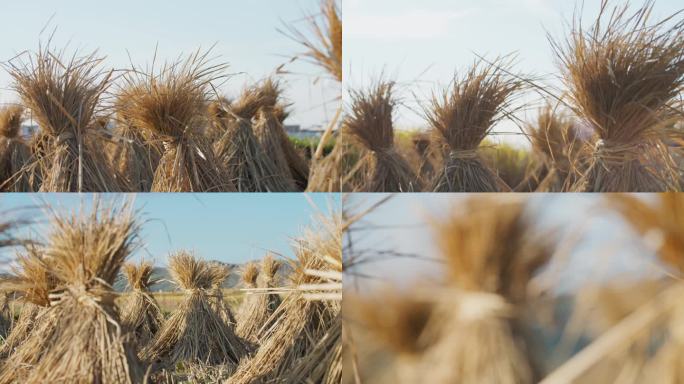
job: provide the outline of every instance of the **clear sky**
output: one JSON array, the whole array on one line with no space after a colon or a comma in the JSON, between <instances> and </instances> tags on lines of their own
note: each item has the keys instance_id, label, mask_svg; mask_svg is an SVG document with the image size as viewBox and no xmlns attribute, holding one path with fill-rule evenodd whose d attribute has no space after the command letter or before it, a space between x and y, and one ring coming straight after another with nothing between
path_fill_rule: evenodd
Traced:
<instances>
[{"instance_id":1,"label":"clear sky","mask_svg":"<svg viewBox=\"0 0 684 384\"><path fill-rule=\"evenodd\" d=\"M635 233L612 212L607 211L600 195L561 194L555 195L499 195L500 199L526 199L534 222L534 231L541 236L558 236L566 244L572 239L572 252L559 252L544 276L539 281L542 287L557 292L567 292L590 282L604 281L608 278L631 279L647 276L659 276L663 269L651 259L652 253L643 247ZM390 284L409 289L415 281L438 280L444 276L443 271L442 256L434 243L433 232L428 224L429 218L442 217L467 199L466 195L450 194L403 194L395 196L387 203L371 213L355 227L359 232L352 232L355 249L374 256L374 261L363 265L360 272L369 278L345 279L345 289L358 289L363 292L373 287ZM350 204L368 206L381 199L382 195L356 194L351 199ZM383 258L379 255L389 251L400 252L401 255Z\"/></svg>"},{"instance_id":2,"label":"clear sky","mask_svg":"<svg viewBox=\"0 0 684 384\"><path fill-rule=\"evenodd\" d=\"M329 206L339 204L339 199L336 195L318 194L139 194L135 196L135 207L141 210L144 223L142 236L146 247L136 254L163 266L170 251L181 249L195 250L202 258L233 263L239 263L260 258L269 250L292 257L291 240L301 235L306 226L314 222L313 217L318 211L329 212ZM32 230L34 234L47 229L45 211L40 206L45 204L68 211L78 208L83 201L88 208L93 195L61 194L3 194L0 198L0 213L30 219L37 223ZM118 194L105 197L120 202L124 195Z\"/></svg>"},{"instance_id":3,"label":"clear sky","mask_svg":"<svg viewBox=\"0 0 684 384\"><path fill-rule=\"evenodd\" d=\"M270 74L279 66L301 51L300 46L278 31L286 23L306 27L303 16L319 11L319 0L252 0L248 1L228 0L207 0L197 1L175 0L127 0L105 1L69 0L62 1L42 0L11 1L4 5L0 33L3 37L0 46L0 62L6 61L23 51L36 49L40 39L46 40L56 27L55 47L61 48L69 41L72 48L87 52L97 49L108 58L107 65L116 68L129 68L128 52L136 65L141 66L151 62L156 45L161 59L175 59L182 53L189 53L201 47L206 49L216 44L214 51L219 60L230 63L230 72L237 74L228 82L224 91L235 95L244 84ZM285 76L288 83L286 95L295 104L293 114L288 122L306 126L323 124L333 113L338 103L330 102L338 95L339 85L333 81L319 80L323 72L307 62L301 61L285 67L296 75ZM6 71L0 69L0 103L13 101L14 96L7 91L10 79Z\"/></svg>"},{"instance_id":4,"label":"clear sky","mask_svg":"<svg viewBox=\"0 0 684 384\"><path fill-rule=\"evenodd\" d=\"M452 78L455 70L465 70L476 58L476 54L492 59L497 56L517 52L518 56L516 68L518 72L543 77L549 84L558 84L553 79L557 72L551 48L546 37L547 31L556 38L565 37L566 23L572 19L574 10L582 4L580 0L374 0L344 0L346 86L362 86L382 73L401 84L401 96L406 106L398 115L397 126L401 128L412 128L424 125L422 117L411 110L420 110L415 100L425 100L437 86L447 84ZM669 15L684 8L680 0L656 0L654 20ZM586 21L592 21L598 13L600 0L586 0L583 14ZM510 133L518 128L509 124L498 129ZM641 0L633 0L632 4L642 4ZM612 3L624 4L624 0Z\"/></svg>"}]
</instances>

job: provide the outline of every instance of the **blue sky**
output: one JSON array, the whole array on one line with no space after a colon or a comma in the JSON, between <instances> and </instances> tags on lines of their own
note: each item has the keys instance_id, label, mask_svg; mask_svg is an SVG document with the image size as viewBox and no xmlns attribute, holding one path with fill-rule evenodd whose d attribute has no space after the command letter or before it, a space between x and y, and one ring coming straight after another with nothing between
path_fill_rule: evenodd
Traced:
<instances>
[{"instance_id":1,"label":"blue sky","mask_svg":"<svg viewBox=\"0 0 684 384\"><path fill-rule=\"evenodd\" d=\"M546 32L557 38L565 37L566 23L572 19L574 9L582 4L581 0L423 0L344 0L346 86L362 86L382 73L401 84L403 102L408 106L398 113L397 126L404 128L423 125L423 118L410 110L420 110L415 100L425 100L438 84L444 85L452 79L455 70L462 70L472 64L476 53L491 59L495 56L518 52L516 69L520 72L544 77L550 84L558 84L552 79L557 72L550 46L546 37ZM654 19L669 15L683 8L680 0L656 0ZM593 20L599 9L600 0L587 0L584 9L585 20ZM498 129L507 132L518 130L514 125L506 124ZM634 0L631 4L641 4L641 0ZM516 142L523 138L512 137Z\"/></svg>"},{"instance_id":2,"label":"blue sky","mask_svg":"<svg viewBox=\"0 0 684 384\"><path fill-rule=\"evenodd\" d=\"M237 93L245 82L256 80L273 72L276 67L288 61L291 56L302 51L299 45L277 31L287 21L303 27L302 15L318 12L318 0L252 0L248 1L228 0L203 0L199 2L180 0L122 0L105 2L81 0L54 1L50 0L26 0L6 3L3 7L3 21L0 25L0 35L4 37L0 49L0 61L5 61L26 50L36 50L40 39L46 40L53 29L57 28L55 44L59 49L70 41L70 47L86 53L96 49L108 57L107 65L117 68L128 68L128 52L136 65L143 66L152 61L154 49L158 45L159 58L174 59L180 54L192 52L200 47L208 48L217 43L214 53L230 64L230 73L248 73L234 76L223 91L233 94ZM337 96L339 85L332 81L317 80L323 72L307 62L297 62L286 67L297 75L286 76L288 84L286 95L295 105L290 122L306 125L323 124L333 113L337 103L325 103ZM13 101L13 95L7 91L9 77L4 70L0 70L0 103ZM40 33L47 24L49 29Z\"/></svg>"},{"instance_id":3,"label":"blue sky","mask_svg":"<svg viewBox=\"0 0 684 384\"><path fill-rule=\"evenodd\" d=\"M170 251L181 249L195 250L199 256L208 259L236 263L240 263L262 257L267 249L291 257L291 239L301 235L304 228L313 222L313 216L320 210L328 213L330 204L338 204L339 198L333 195L319 194L139 194L135 196L135 207L142 211L141 219L145 221L142 234L145 246L135 257L142 256L161 265L166 264L166 258ZM43 209L38 207L44 204L68 211L75 209L84 201L86 207L91 206L88 202L92 195L63 194L5 194L0 197L0 212L10 212L13 217L29 218L38 223L34 228L34 233L44 231L46 221ZM107 199L122 199L124 195L108 195ZM319 208L314 208L309 199Z\"/></svg>"},{"instance_id":4,"label":"blue sky","mask_svg":"<svg viewBox=\"0 0 684 384\"><path fill-rule=\"evenodd\" d=\"M634 232L601 202L602 196L581 194L533 195L511 195L499 195L500 199L527 199L535 225L535 232L541 236L559 236L565 244L573 243L572 252L559 252L545 274L538 280L541 287L556 292L566 292L591 283L605 281L610 278L629 280L646 276L662 276L662 267L650 258L652 253L643 246ZM387 203L368 215L357 227L367 229L354 234L354 247L376 255L375 261L363 265L362 273L370 277L356 280L361 291L387 284L410 289L416 281L439 280L444 276L440 253L434 243L433 233L428 223L430 219L442 217L458 207L469 196L456 194L402 194L395 196ZM368 206L381 199L381 195L355 194L348 204ZM379 251L400 251L413 257L391 257L385 260L377 258ZM346 280L346 287L353 287L350 280Z\"/></svg>"}]
</instances>

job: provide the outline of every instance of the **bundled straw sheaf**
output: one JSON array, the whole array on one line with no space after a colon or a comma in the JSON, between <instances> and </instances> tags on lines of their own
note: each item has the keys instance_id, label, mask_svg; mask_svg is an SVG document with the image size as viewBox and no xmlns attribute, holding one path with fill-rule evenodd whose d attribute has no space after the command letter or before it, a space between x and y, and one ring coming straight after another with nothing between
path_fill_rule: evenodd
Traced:
<instances>
[{"instance_id":1,"label":"bundled straw sheaf","mask_svg":"<svg viewBox=\"0 0 684 384\"><path fill-rule=\"evenodd\" d=\"M235 374L231 378L231 383L242 383L265 382L282 378L299 371L302 363L311 368L312 350L317 357L321 355L320 343L329 343L324 338L335 339L330 333L340 310L340 302L327 302L307 299L305 292L300 287L325 282L325 280L309 271L326 270L327 264L325 255L335 255L341 252L341 234L328 232L322 227L320 231L310 231L296 242L295 249L296 260L290 261L293 271L290 277L291 291L283 300L264 326L259 349L254 356L240 363ZM325 359L332 364L317 367L327 377L335 377L336 359Z\"/></svg>"},{"instance_id":2,"label":"bundled straw sheaf","mask_svg":"<svg viewBox=\"0 0 684 384\"><path fill-rule=\"evenodd\" d=\"M231 326L236 326L236 320L229 304L224 300L223 285L231 272L230 266L217 262L211 262L210 265L211 282L210 298L210 302L215 312L217 312L225 322Z\"/></svg>"},{"instance_id":3,"label":"bundled straw sheaf","mask_svg":"<svg viewBox=\"0 0 684 384\"><path fill-rule=\"evenodd\" d=\"M275 279L277 272L281 264L268 253L262 261L260 272L256 263L250 263L245 266L242 275L243 282L246 288L250 289L259 288L257 291L248 292L246 297L240 306L238 311L236 333L241 337L247 340L257 343L261 342L260 335L265 330L261 329L281 302L280 296L275 293L262 291L275 288Z\"/></svg>"},{"instance_id":4,"label":"bundled straw sheaf","mask_svg":"<svg viewBox=\"0 0 684 384\"><path fill-rule=\"evenodd\" d=\"M438 171L429 189L434 192L494 192L505 191L509 188L484 162L478 152L481 143L491 132L495 124L502 120L510 111L516 92L522 88L523 82L509 75L510 61L505 58L500 58L491 63L482 60L474 64L463 77L455 76L452 85L440 94L433 95L430 106L426 111L426 117L430 125L435 140L443 151L444 164Z\"/></svg>"},{"instance_id":5,"label":"bundled straw sheaf","mask_svg":"<svg viewBox=\"0 0 684 384\"><path fill-rule=\"evenodd\" d=\"M537 240L531 240L527 234L527 224L523 215L524 207L520 202L500 202L484 198L472 198L448 218L439 222L435 228L437 244L446 259L448 283L443 292L436 291L437 306L425 330L437 342L427 350L423 361L427 374L426 380L430 382L447 382L468 383L472 382L531 383L536 381L534 370L527 356L526 347L516 328L522 325L515 322L514 309L525 301L528 283L534 272L550 258L550 251Z\"/></svg>"},{"instance_id":6,"label":"bundled straw sheaf","mask_svg":"<svg viewBox=\"0 0 684 384\"><path fill-rule=\"evenodd\" d=\"M81 57L74 55L66 61L63 52L52 52L49 47L40 47L37 53L28 53L9 62L8 69L14 80L13 86L23 103L31 112L41 131L40 147L35 149L34 172L39 172L42 178L40 190L44 192L114 192L126 190L124 183L108 165L104 151L99 147L105 145L96 135L98 130L94 125L94 117L100 107L100 98L110 85L111 73L99 69L103 59L98 57L96 53Z\"/></svg>"},{"instance_id":7,"label":"bundled straw sheaf","mask_svg":"<svg viewBox=\"0 0 684 384\"><path fill-rule=\"evenodd\" d=\"M426 339L425 330L435 305L430 301L404 294L400 294L393 290L384 290L372 297L354 303L354 307L364 328L368 330L373 338L392 352L395 357L395 363L393 367L396 371L395 377L398 382L407 384L417 382L424 373L421 371L420 362L425 350L436 341Z\"/></svg>"},{"instance_id":8,"label":"bundled straw sheaf","mask_svg":"<svg viewBox=\"0 0 684 384\"><path fill-rule=\"evenodd\" d=\"M23 375L15 370L16 365L30 364L39 358L37 349L42 350L45 332L50 332L55 319L50 316L39 316L45 313L49 304L49 292L54 288L56 281L49 274L42 258L43 252L37 245L27 244L25 251L19 254L16 261L18 266L13 267L11 275L0 282L0 288L3 292L15 294L21 305L21 312L11 331L5 339L0 349L0 356L4 361L0 374L0 382L10 382Z\"/></svg>"},{"instance_id":9,"label":"bundled straw sheaf","mask_svg":"<svg viewBox=\"0 0 684 384\"><path fill-rule=\"evenodd\" d=\"M307 187L309 170L308 165L299 154L289 139L279 118L277 104L279 102L282 89L280 85L276 80L270 78L265 80L258 91L262 95L262 102L256 115L256 120L253 129L258 142L282 177L296 185L295 190L303 190Z\"/></svg>"},{"instance_id":10,"label":"bundled straw sheaf","mask_svg":"<svg viewBox=\"0 0 684 384\"><path fill-rule=\"evenodd\" d=\"M169 266L172 278L185 294L183 301L179 304L152 341L141 352L142 358L149 361L158 360L165 366L172 366L179 362L213 364L224 364L234 367L246 353L242 340L236 336L231 325L225 322L212 306L210 294L216 278L209 264L198 259L186 251L180 251L170 257Z\"/></svg>"},{"instance_id":11,"label":"bundled straw sheaf","mask_svg":"<svg viewBox=\"0 0 684 384\"><path fill-rule=\"evenodd\" d=\"M263 99L269 97L261 92L259 87L251 87L245 89L239 99L232 104L220 103L214 103L214 109L212 113L212 121L216 131L219 132L219 138L214 144L214 149L217 158L223 165L239 192L286 192L296 190L291 180L281 173L258 141L252 128L252 122L260 106L267 102Z\"/></svg>"},{"instance_id":12,"label":"bundled straw sheaf","mask_svg":"<svg viewBox=\"0 0 684 384\"><path fill-rule=\"evenodd\" d=\"M156 73L145 73L141 70L136 70L124 77L125 85L119 93L118 100L119 112L124 120L136 127L147 131L153 139L161 143L164 149L163 154L156 169L151 190L155 192L228 192L236 190L225 170L216 158L209 142L203 133L207 123L206 108L211 90L211 82L219 80L226 65L209 65L208 52L203 54L199 51L183 60L166 64Z\"/></svg>"},{"instance_id":13,"label":"bundled straw sheaf","mask_svg":"<svg viewBox=\"0 0 684 384\"><path fill-rule=\"evenodd\" d=\"M380 82L367 91L351 91L352 104L351 109L343 124L343 129L351 135L356 142L364 148L366 152L360 162L365 164L357 165L365 169L364 178L364 185L357 192L409 192L421 190L416 176L406 161L398 153L394 147L393 113L396 103L393 96L394 82Z\"/></svg>"},{"instance_id":14,"label":"bundled straw sheaf","mask_svg":"<svg viewBox=\"0 0 684 384\"><path fill-rule=\"evenodd\" d=\"M48 272L58 283L49 295L50 303L49 313L42 316L53 316L53 331L46 335L42 350L33 351L41 355L24 378L27 382L122 383L141 382L144 372L135 355L134 345L121 327L117 309L114 303L115 293L112 286L124 262L138 246L138 225L130 205L125 204L120 208L102 205L96 200L91 213L75 213L71 215L53 215L52 228L45 251L44 261ZM35 330L33 336L39 333Z\"/></svg>"},{"instance_id":15,"label":"bundled straw sheaf","mask_svg":"<svg viewBox=\"0 0 684 384\"><path fill-rule=\"evenodd\" d=\"M571 107L575 113L594 129L598 136L590 157L590 167L573 188L578 191L599 192L656 192L680 190L679 177L675 169L670 151L663 141L669 133L667 128L682 116L674 105L684 89L684 24L679 13L658 21L652 21L654 1L649 0L632 14L629 5L616 6L611 12L608 0L602 0L599 16L591 26L585 27L581 20L574 20L570 34L565 42L552 42L561 68Z\"/></svg>"},{"instance_id":16,"label":"bundled straw sheaf","mask_svg":"<svg viewBox=\"0 0 684 384\"><path fill-rule=\"evenodd\" d=\"M626 195L612 195L607 198L609 204L616 208L626 220L644 239L649 247L655 251L660 260L673 270L676 284L681 285L679 278L684 271L684 196L677 193L666 193L660 195L654 200L646 201L639 197ZM684 344L681 339L682 331L682 321L684 317L684 307L681 300L681 291L676 291L670 304L660 304L658 308L670 308L665 317L665 329L664 342L657 352L653 355L645 371L645 376L658 382L675 383L684 380L684 374L680 363L684 357Z\"/></svg>"},{"instance_id":17,"label":"bundled straw sheaf","mask_svg":"<svg viewBox=\"0 0 684 384\"><path fill-rule=\"evenodd\" d=\"M123 266L123 274L125 277L130 291L121 306L121 324L129 330L133 332L137 344L141 348L151 340L161 327L163 320L163 315L158 304L149 292L150 287L157 282L153 277L153 265L148 262L142 262L139 265L128 263Z\"/></svg>"},{"instance_id":18,"label":"bundled straw sheaf","mask_svg":"<svg viewBox=\"0 0 684 384\"><path fill-rule=\"evenodd\" d=\"M125 178L132 192L148 192L151 190L155 172L160 162L163 150L161 145L146 137L145 131L134 127L124 121L117 121L116 125L112 133L112 142L108 146L108 150L109 160L115 170Z\"/></svg>"},{"instance_id":19,"label":"bundled straw sheaf","mask_svg":"<svg viewBox=\"0 0 684 384\"><path fill-rule=\"evenodd\" d=\"M530 139L535 159L527 170L527 176L520 185L516 187L516 191L555 192L566 192L575 184L578 171L573 168L578 165L577 157L581 148L582 143L573 120L567 115L557 112L555 108L549 105L540 110L536 124L527 125L527 134Z\"/></svg>"},{"instance_id":20,"label":"bundled straw sheaf","mask_svg":"<svg viewBox=\"0 0 684 384\"><path fill-rule=\"evenodd\" d=\"M30 148L21 137L21 125L23 118L24 107L14 105L0 108L0 192L22 192L31 191L34 185L32 182L30 172L28 172L29 163L31 160L31 153Z\"/></svg>"}]
</instances>

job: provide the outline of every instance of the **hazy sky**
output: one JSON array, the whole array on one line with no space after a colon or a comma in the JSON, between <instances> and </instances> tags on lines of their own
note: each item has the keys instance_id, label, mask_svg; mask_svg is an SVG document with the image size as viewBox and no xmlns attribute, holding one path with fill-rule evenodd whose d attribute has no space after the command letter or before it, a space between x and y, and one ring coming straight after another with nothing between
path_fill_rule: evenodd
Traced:
<instances>
[{"instance_id":1,"label":"hazy sky","mask_svg":"<svg viewBox=\"0 0 684 384\"><path fill-rule=\"evenodd\" d=\"M137 194L135 198L135 207L142 211L141 220L145 220L142 236L146 247L137 254L162 265L171 251L181 249L195 250L202 258L234 263L240 263L262 257L268 249L289 256L293 256L290 245L292 239L301 235L304 228L313 222L313 216L320 210L327 212L330 204L338 204L339 200L335 195L319 194L306 195L302 194ZM85 207L92 206L88 202L92 195L64 194L5 194L0 197L0 211L5 215L9 211L13 217L29 218L39 224L33 228L33 232L45 231L46 217L42 208L34 208L45 204L68 211L77 208L85 200ZM107 199L116 198L120 200L122 195L108 195ZM311 199L318 209L311 205L307 197Z\"/></svg>"},{"instance_id":2,"label":"hazy sky","mask_svg":"<svg viewBox=\"0 0 684 384\"><path fill-rule=\"evenodd\" d=\"M651 253L638 243L638 236L601 202L602 196L573 194L551 195L511 195L506 196L500 195L500 199L527 199L535 225L534 230L539 236L558 236L566 244L572 239L577 239L571 253L559 252L541 282L544 287L550 280L552 290L569 291L590 282L605 281L608 277L629 278L659 275L663 270L650 259ZM427 224L430 218L440 217L451 212L468 197L456 194L402 194L395 196L387 203L368 215L364 221L355 226L357 232L352 233L355 249L374 255L375 261L364 265L360 272L370 278L345 279L345 288L353 289L352 281L358 282L361 291L387 283L410 288L414 282L426 279L436 281L443 277L444 270L440 252L435 245L431 226ZM369 206L383 197L379 195L358 194L352 197L350 204ZM387 251L401 252L403 256L395 256L382 259L380 254Z\"/></svg>"},{"instance_id":3,"label":"hazy sky","mask_svg":"<svg viewBox=\"0 0 684 384\"><path fill-rule=\"evenodd\" d=\"M415 100L425 100L437 84L446 84L452 79L455 70L463 70L473 63L477 54L493 60L496 56L517 52L518 56L516 68L518 72L545 77L550 84L557 72L551 48L546 37L546 31L556 38L565 37L566 23L572 19L575 7L581 7L581 0L419 0L344 0L345 41L345 65L347 84L351 86L364 85L382 73L401 84L403 102L408 105L398 115L397 126L413 128L424 124L422 117L410 110L420 110ZM684 8L680 0L657 0L654 15L656 19ZM587 21L593 20L598 12L600 0L587 0L583 14ZM514 125L508 124L499 129L508 132L518 130ZM632 4L641 4L641 0L635 0Z\"/></svg>"},{"instance_id":4,"label":"hazy sky","mask_svg":"<svg viewBox=\"0 0 684 384\"><path fill-rule=\"evenodd\" d=\"M206 49L216 44L214 51L219 60L230 63L230 72L236 74L226 85L225 92L236 94L245 83L260 79L301 51L300 46L278 31L286 22L305 27L302 16L319 11L319 0L252 0L248 1L220 0L187 1L183 0L122 0L105 2L80 0L57 1L45 0L10 1L3 6L3 21L0 25L0 34L3 38L0 47L0 62L6 61L23 51L36 49L40 39L46 40L56 26L57 31L54 43L58 49L70 41L70 47L86 53L96 49L109 58L105 64L115 68L129 68L128 52L136 65L142 66L151 62L156 45L161 59L175 59L182 53L189 53L201 47ZM287 84L286 96L295 104L290 123L300 123L304 125L322 124L333 114L336 104L326 102L335 98L340 86L332 81L316 81L323 72L307 62L300 61L286 67L297 75L286 76ZM14 97L7 89L10 80L5 70L0 70L0 102L10 102ZM41 33L46 24L50 27Z\"/></svg>"}]
</instances>

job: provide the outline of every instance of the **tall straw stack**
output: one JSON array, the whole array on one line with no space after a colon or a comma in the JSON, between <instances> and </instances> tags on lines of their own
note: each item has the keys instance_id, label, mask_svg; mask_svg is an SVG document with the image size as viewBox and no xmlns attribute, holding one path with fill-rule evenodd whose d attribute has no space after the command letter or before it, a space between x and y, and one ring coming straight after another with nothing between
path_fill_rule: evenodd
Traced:
<instances>
[{"instance_id":1,"label":"tall straw stack","mask_svg":"<svg viewBox=\"0 0 684 384\"><path fill-rule=\"evenodd\" d=\"M465 383L476 382L518 383L530 383L536 380L532 362L528 361L525 345L518 331L515 318L526 298L527 285L534 272L547 261L550 255L546 248L528 237L523 204L519 202L501 202L485 198L472 198L454 214L438 223L435 228L437 244L446 259L449 285L442 291L437 290L432 294L437 304L425 332L438 341L426 351L424 359L425 381Z\"/></svg>"},{"instance_id":2,"label":"tall straw stack","mask_svg":"<svg viewBox=\"0 0 684 384\"><path fill-rule=\"evenodd\" d=\"M31 158L31 152L29 147L20 136L24 109L20 106L11 106L0 108L0 192L29 192L33 190L34 184L27 169Z\"/></svg>"},{"instance_id":3,"label":"tall straw stack","mask_svg":"<svg viewBox=\"0 0 684 384\"><path fill-rule=\"evenodd\" d=\"M135 127L146 130L151 137L161 142L164 149L162 157L155 173L151 191L156 192L228 192L235 191L235 187L228 177L227 172L216 158L210 144L203 133L207 123L206 108L212 88L212 82L221 78L226 65L209 65L208 53L202 54L198 51L185 59L172 63L167 63L156 73L145 74L142 70L134 70L124 77L125 84L118 96L120 111L123 118Z\"/></svg>"},{"instance_id":4,"label":"tall straw stack","mask_svg":"<svg viewBox=\"0 0 684 384\"><path fill-rule=\"evenodd\" d=\"M94 125L94 118L100 106L100 98L110 85L112 72L104 72L100 68L103 59L96 56L96 52L82 57L73 56L67 60L62 52L52 52L49 47L40 47L37 53L29 54L27 61L22 61L20 56L8 64L8 70L14 81L13 87L40 127L40 147L35 152L39 154L35 160L35 167L39 169L42 179L41 192L117 192L127 189L122 180L108 165L104 152L98 146L100 139L96 137L97 129Z\"/></svg>"},{"instance_id":5,"label":"tall straw stack","mask_svg":"<svg viewBox=\"0 0 684 384\"><path fill-rule=\"evenodd\" d=\"M223 285L230 274L231 270L229 266L223 264L218 262L212 262L210 265L211 284L210 297L210 303L214 311L218 313L226 324L228 324L233 328L236 324L236 319L229 304L225 301L223 291Z\"/></svg>"},{"instance_id":6,"label":"tall straw stack","mask_svg":"<svg viewBox=\"0 0 684 384\"><path fill-rule=\"evenodd\" d=\"M570 34L565 42L551 41L561 67L571 109L596 131L597 137L589 159L590 167L573 188L578 191L597 192L656 192L680 190L681 186L669 148L663 141L669 134L667 127L673 124L681 113L673 107L684 89L684 25L676 14L660 21L651 22L654 2L649 0L631 15L630 5L616 6L611 12L608 0L602 0L600 12L594 23L587 28L581 20L574 20Z\"/></svg>"},{"instance_id":7,"label":"tall straw stack","mask_svg":"<svg viewBox=\"0 0 684 384\"><path fill-rule=\"evenodd\" d=\"M533 152L535 156L535 161L531 163L527 171L527 178L516 188L517 192L521 187L528 191L543 192L564 192L569 190L576 181L576 172L574 168L577 164L577 157L581 144L577 130L571 118L564 114L557 112L553 106L548 105L540 110L536 124L527 125L527 134L531 141Z\"/></svg>"},{"instance_id":8,"label":"tall straw stack","mask_svg":"<svg viewBox=\"0 0 684 384\"><path fill-rule=\"evenodd\" d=\"M390 82L380 82L367 91L351 91L352 104L350 112L343 124L343 129L351 135L356 142L366 150L365 156L360 159L361 167L366 169L363 186L356 192L409 192L421 190L416 176L406 161L398 153L394 147L393 115L396 102L393 95L394 83Z\"/></svg>"},{"instance_id":9,"label":"tall straw stack","mask_svg":"<svg viewBox=\"0 0 684 384\"><path fill-rule=\"evenodd\" d=\"M426 117L430 125L435 142L443 149L444 164L437 170L436 175L429 189L434 192L494 192L505 191L509 188L483 160L478 151L482 142L491 132L494 126L506 116L513 102L515 93L522 88L522 82L509 75L510 62L505 58L500 58L489 64L483 60L476 62L463 77L455 76L452 84L440 94L433 95L430 106L426 111Z\"/></svg>"},{"instance_id":10,"label":"tall straw stack","mask_svg":"<svg viewBox=\"0 0 684 384\"><path fill-rule=\"evenodd\" d=\"M28 369L42 357L47 340L52 335L56 322L55 312L50 310L49 292L55 288L56 281L48 271L43 259L44 251L35 245L27 244L24 251L20 253L17 259L17 267L14 267L10 276L2 281L0 288L5 292L11 292L18 296L18 300L21 304L21 313L10 333L0 348L0 356L3 360L0 370L0 383L11 383L25 378L28 373Z\"/></svg>"},{"instance_id":11,"label":"tall straw stack","mask_svg":"<svg viewBox=\"0 0 684 384\"><path fill-rule=\"evenodd\" d=\"M127 282L128 287L130 291L121 306L121 324L133 333L135 340L140 348L147 344L161 328L163 321L163 315L158 304L149 292L150 287L158 281L153 278L153 265L148 262L141 262L139 265L128 263L123 266L122 270Z\"/></svg>"},{"instance_id":12,"label":"tall straw stack","mask_svg":"<svg viewBox=\"0 0 684 384\"><path fill-rule=\"evenodd\" d=\"M339 315L339 302L326 302L307 299L306 294L299 287L326 282L322 278L309 272L325 270L328 264L324 255L335 255L341 253L341 234L327 231L320 227L320 231L309 231L301 238L296 240L295 249L296 259L290 261L293 271L290 277L291 292L286 296L263 328L267 331L262 336L262 343L254 356L239 365L234 375L230 378L230 382L235 384L259 382L267 382L285 377L295 368L309 360L311 352L333 327L335 318Z\"/></svg>"},{"instance_id":13,"label":"tall straw stack","mask_svg":"<svg viewBox=\"0 0 684 384\"><path fill-rule=\"evenodd\" d=\"M238 311L236 333L241 337L247 340L257 343L262 341L260 336L265 330L262 328L279 305L281 300L279 295L268 291L264 292L262 291L275 288L275 277L280 266L279 262L273 259L271 255L267 254L262 261L260 272L256 263L250 263L245 266L242 275L243 283L247 289L251 289L260 288L255 292L248 292Z\"/></svg>"},{"instance_id":14,"label":"tall straw stack","mask_svg":"<svg viewBox=\"0 0 684 384\"><path fill-rule=\"evenodd\" d=\"M294 181L300 191L307 187L309 170L307 162L299 154L287 135L281 122L283 106L279 106L282 90L280 84L272 78L267 78L260 87L259 92L263 96L261 105L256 115L256 119L253 129L258 142L281 175L287 179Z\"/></svg>"},{"instance_id":15,"label":"tall straw stack","mask_svg":"<svg viewBox=\"0 0 684 384\"><path fill-rule=\"evenodd\" d=\"M109 160L115 170L124 177L133 192L150 192L154 179L154 174L159 164L162 154L162 147L145 136L145 132L123 121L118 120L112 134L112 138L113 142L108 145L108 150Z\"/></svg>"},{"instance_id":16,"label":"tall straw stack","mask_svg":"<svg viewBox=\"0 0 684 384\"><path fill-rule=\"evenodd\" d=\"M304 272L309 276L321 279L314 284L302 284L298 288L305 292L305 299L316 302L323 302L334 316L327 330L304 357L298 360L291 370L287 374L285 381L294 383L308 381L326 384L336 384L342 382L342 330L343 326L341 310L342 296L342 274L343 270L342 255L342 238L344 227L341 216L337 217L334 213L332 218L322 218L323 227L333 244L338 244L338 248L333 247L329 248L325 247L317 248L315 255L325 263L318 269L309 269ZM312 234L308 234L310 241L316 239ZM320 236L314 243L322 244Z\"/></svg>"},{"instance_id":17,"label":"tall straw stack","mask_svg":"<svg viewBox=\"0 0 684 384\"><path fill-rule=\"evenodd\" d=\"M164 366L172 366L179 362L236 365L246 353L243 343L235 334L233 328L222 319L220 314L212 308L210 294L212 287L212 271L209 265L184 250L170 256L169 267L173 280L184 292L184 297L152 341L141 352L142 358L149 361L160 360Z\"/></svg>"},{"instance_id":18,"label":"tall straw stack","mask_svg":"<svg viewBox=\"0 0 684 384\"><path fill-rule=\"evenodd\" d=\"M119 208L112 206L104 207L96 200L90 213L76 213L69 215L54 214L44 260L49 274L58 282L56 289L50 292L50 312L54 313L55 321L54 330L46 339L42 355L25 378L27 382L122 383L136 383L142 380L144 372L136 356L134 346L122 329L114 299L116 294L112 286L124 262L137 249L139 228L133 211L128 203Z\"/></svg>"},{"instance_id":19,"label":"tall straw stack","mask_svg":"<svg viewBox=\"0 0 684 384\"><path fill-rule=\"evenodd\" d=\"M388 290L358 302L356 307L360 323L364 329L369 331L371 337L391 352L394 358L393 369L395 373L393 379L400 383L410 384L418 382L425 373L422 371L421 362L422 357L427 348L433 344L435 340L428 340L425 336L425 329L431 316L433 305L430 301Z\"/></svg>"},{"instance_id":20,"label":"tall straw stack","mask_svg":"<svg viewBox=\"0 0 684 384\"><path fill-rule=\"evenodd\" d=\"M231 104L215 103L212 114L213 124L220 136L214 144L214 150L218 159L229 172L229 176L239 192L288 192L296 190L294 184L282 174L271 160L259 143L252 128L252 122L265 96L260 91L258 87L245 88L240 98Z\"/></svg>"}]
</instances>

